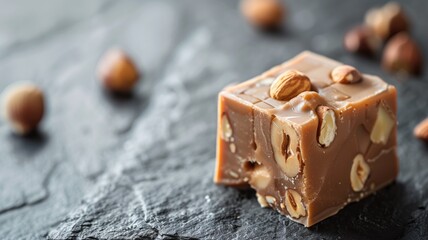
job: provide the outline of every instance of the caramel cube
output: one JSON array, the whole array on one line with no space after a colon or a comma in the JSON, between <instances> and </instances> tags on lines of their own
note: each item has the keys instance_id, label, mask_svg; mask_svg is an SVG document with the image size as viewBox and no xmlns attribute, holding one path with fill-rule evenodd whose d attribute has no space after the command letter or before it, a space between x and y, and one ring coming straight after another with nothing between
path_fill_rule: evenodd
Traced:
<instances>
[{"instance_id":1,"label":"caramel cube","mask_svg":"<svg viewBox=\"0 0 428 240\"><path fill-rule=\"evenodd\" d=\"M219 93L218 113L217 158L214 181L219 184L241 187L250 186L256 190L259 203L264 207L271 207L293 220L308 227L335 214L346 205L361 199L394 181L398 173L398 160L396 152L396 110L396 89L375 76L362 74L360 81L332 81L332 71L344 64L310 52L303 52L292 59L248 81L226 88ZM312 88L286 101L271 98L270 88L273 82L280 74L291 70L300 72L308 77Z\"/></svg>"}]
</instances>

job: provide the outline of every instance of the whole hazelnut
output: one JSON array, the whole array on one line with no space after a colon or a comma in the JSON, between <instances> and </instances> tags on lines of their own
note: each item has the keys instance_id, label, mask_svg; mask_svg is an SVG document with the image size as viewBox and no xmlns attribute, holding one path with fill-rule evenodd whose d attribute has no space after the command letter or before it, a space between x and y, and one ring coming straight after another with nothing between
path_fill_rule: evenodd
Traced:
<instances>
[{"instance_id":1,"label":"whole hazelnut","mask_svg":"<svg viewBox=\"0 0 428 240\"><path fill-rule=\"evenodd\" d=\"M351 66L347 65L342 65L333 69L331 73L331 77L333 81L338 83L349 84L356 83L362 80L362 76L360 72L355 68Z\"/></svg>"},{"instance_id":2,"label":"whole hazelnut","mask_svg":"<svg viewBox=\"0 0 428 240\"><path fill-rule=\"evenodd\" d=\"M16 84L10 86L3 91L2 96L3 117L9 122L15 132L23 135L28 133L35 129L43 118L44 110L44 98L42 90L36 86L31 84Z\"/></svg>"},{"instance_id":3,"label":"whole hazelnut","mask_svg":"<svg viewBox=\"0 0 428 240\"><path fill-rule=\"evenodd\" d=\"M372 9L367 12L365 19L366 25L370 27L379 38L385 40L400 32L409 30L409 21L406 15L403 10L399 4L394 2L391 2L378 9Z\"/></svg>"},{"instance_id":4,"label":"whole hazelnut","mask_svg":"<svg viewBox=\"0 0 428 240\"><path fill-rule=\"evenodd\" d=\"M390 39L385 48L383 53L382 62L383 67L387 70L391 72L397 73L412 74L419 74L421 71L423 63L423 58L419 47L416 42L412 40L410 36L404 32L396 35Z\"/></svg>"},{"instance_id":5,"label":"whole hazelnut","mask_svg":"<svg viewBox=\"0 0 428 240\"><path fill-rule=\"evenodd\" d=\"M109 50L102 58L99 63L98 68L98 76L103 85L109 90L115 92L123 93L127 93L131 91L137 82L139 78L139 73L135 65L130 57L124 52L120 50L115 49L113 50Z\"/></svg>"},{"instance_id":6,"label":"whole hazelnut","mask_svg":"<svg viewBox=\"0 0 428 240\"><path fill-rule=\"evenodd\" d=\"M375 35L371 29L365 26L358 26L353 28L347 32L344 38L344 46L349 52L362 54L369 55L375 55L379 49L381 45L381 40Z\"/></svg>"},{"instance_id":7,"label":"whole hazelnut","mask_svg":"<svg viewBox=\"0 0 428 240\"><path fill-rule=\"evenodd\" d=\"M274 29L279 27L285 14L285 9L281 2L277 0L243 0L241 3L241 10L243 14L249 22L257 27L264 29Z\"/></svg>"}]
</instances>

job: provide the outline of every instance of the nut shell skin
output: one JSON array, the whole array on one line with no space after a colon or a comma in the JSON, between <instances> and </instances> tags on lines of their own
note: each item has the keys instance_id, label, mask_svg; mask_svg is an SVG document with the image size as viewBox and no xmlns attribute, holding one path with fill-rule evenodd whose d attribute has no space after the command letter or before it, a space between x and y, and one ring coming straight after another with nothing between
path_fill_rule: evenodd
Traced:
<instances>
[{"instance_id":1,"label":"nut shell skin","mask_svg":"<svg viewBox=\"0 0 428 240\"><path fill-rule=\"evenodd\" d=\"M42 90L36 86L31 84L20 84L8 87L2 94L3 117L9 122L15 132L19 134L24 135L29 133L35 129L39 124L43 117L45 109L44 102L44 98Z\"/></svg>"},{"instance_id":2,"label":"nut shell skin","mask_svg":"<svg viewBox=\"0 0 428 240\"><path fill-rule=\"evenodd\" d=\"M423 58L419 47L416 42L412 40L410 36L407 33L403 32L394 36L387 44L384 50L382 60L382 64L383 68L390 72L397 73L411 74L416 75L421 73L422 69L423 62Z\"/></svg>"},{"instance_id":3,"label":"nut shell skin","mask_svg":"<svg viewBox=\"0 0 428 240\"><path fill-rule=\"evenodd\" d=\"M134 63L130 57L126 53L121 50L115 49L110 50L103 56L98 65L98 77L103 85L109 90L113 92L122 93L127 93L131 92L134 87L139 79L140 75Z\"/></svg>"},{"instance_id":4,"label":"nut shell skin","mask_svg":"<svg viewBox=\"0 0 428 240\"><path fill-rule=\"evenodd\" d=\"M259 28L267 30L271 29L275 29L281 26L282 21L285 15L285 8L280 1L276 0L243 0L241 3L241 11L244 16L247 20L249 22L253 25Z\"/></svg>"}]
</instances>

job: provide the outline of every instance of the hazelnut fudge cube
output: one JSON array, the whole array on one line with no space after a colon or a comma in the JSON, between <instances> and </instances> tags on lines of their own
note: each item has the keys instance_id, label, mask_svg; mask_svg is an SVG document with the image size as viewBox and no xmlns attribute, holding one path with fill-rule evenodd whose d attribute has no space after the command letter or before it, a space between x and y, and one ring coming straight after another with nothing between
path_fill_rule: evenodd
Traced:
<instances>
[{"instance_id":1,"label":"hazelnut fudge cube","mask_svg":"<svg viewBox=\"0 0 428 240\"><path fill-rule=\"evenodd\" d=\"M396 152L396 89L375 76L361 74L354 68L310 52L303 52L292 59L246 82L225 88L219 95L218 112L217 157L214 181L219 184L241 187L249 186L256 190L258 200L261 206L274 208L294 221L301 223L308 227L336 213L346 205L361 199L394 181L398 173L398 160ZM294 78L310 79L310 90ZM283 88L294 89L292 94Z\"/></svg>"}]
</instances>

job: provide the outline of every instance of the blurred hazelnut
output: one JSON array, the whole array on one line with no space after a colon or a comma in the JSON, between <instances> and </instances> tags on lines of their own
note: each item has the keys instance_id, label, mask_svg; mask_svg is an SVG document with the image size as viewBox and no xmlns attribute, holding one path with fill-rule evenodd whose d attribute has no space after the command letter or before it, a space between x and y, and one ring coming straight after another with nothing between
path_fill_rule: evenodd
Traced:
<instances>
[{"instance_id":1,"label":"blurred hazelnut","mask_svg":"<svg viewBox=\"0 0 428 240\"><path fill-rule=\"evenodd\" d=\"M413 132L415 137L416 137L422 140L427 141L428 141L428 118L427 118L422 121L415 127Z\"/></svg>"},{"instance_id":2,"label":"blurred hazelnut","mask_svg":"<svg viewBox=\"0 0 428 240\"><path fill-rule=\"evenodd\" d=\"M423 62L421 51L416 42L412 40L408 34L403 32L398 34L391 38L385 47L382 60L382 64L385 69L391 72L397 73L412 74L419 74L422 68Z\"/></svg>"},{"instance_id":3,"label":"blurred hazelnut","mask_svg":"<svg viewBox=\"0 0 428 240\"><path fill-rule=\"evenodd\" d=\"M368 55L375 55L379 49L381 45L381 40L375 35L371 29L365 26L357 26L347 32L344 38L344 45L346 49L350 52L354 53L358 53Z\"/></svg>"},{"instance_id":4,"label":"blurred hazelnut","mask_svg":"<svg viewBox=\"0 0 428 240\"><path fill-rule=\"evenodd\" d=\"M116 50L109 50L102 58L99 63L98 68L98 76L104 86L109 90L114 92L127 93L131 91L137 82L139 78L139 74L137 69L132 60L126 53L120 50L114 49Z\"/></svg>"},{"instance_id":5,"label":"blurred hazelnut","mask_svg":"<svg viewBox=\"0 0 428 240\"><path fill-rule=\"evenodd\" d=\"M35 129L43 118L44 110L44 98L42 90L35 86L31 84L16 84L10 86L3 91L2 96L3 117L10 123L16 133L24 135L30 132Z\"/></svg>"},{"instance_id":6,"label":"blurred hazelnut","mask_svg":"<svg viewBox=\"0 0 428 240\"><path fill-rule=\"evenodd\" d=\"M274 29L279 27L285 14L285 9L283 5L277 0L243 0L241 3L241 10L243 14L249 22L257 27L265 29Z\"/></svg>"},{"instance_id":7,"label":"blurred hazelnut","mask_svg":"<svg viewBox=\"0 0 428 240\"><path fill-rule=\"evenodd\" d=\"M380 8L376 9L372 9L367 12L365 19L366 25L370 27L379 38L385 40L400 32L409 30L409 23L408 19L403 10L399 4L394 2L390 2Z\"/></svg>"}]
</instances>

